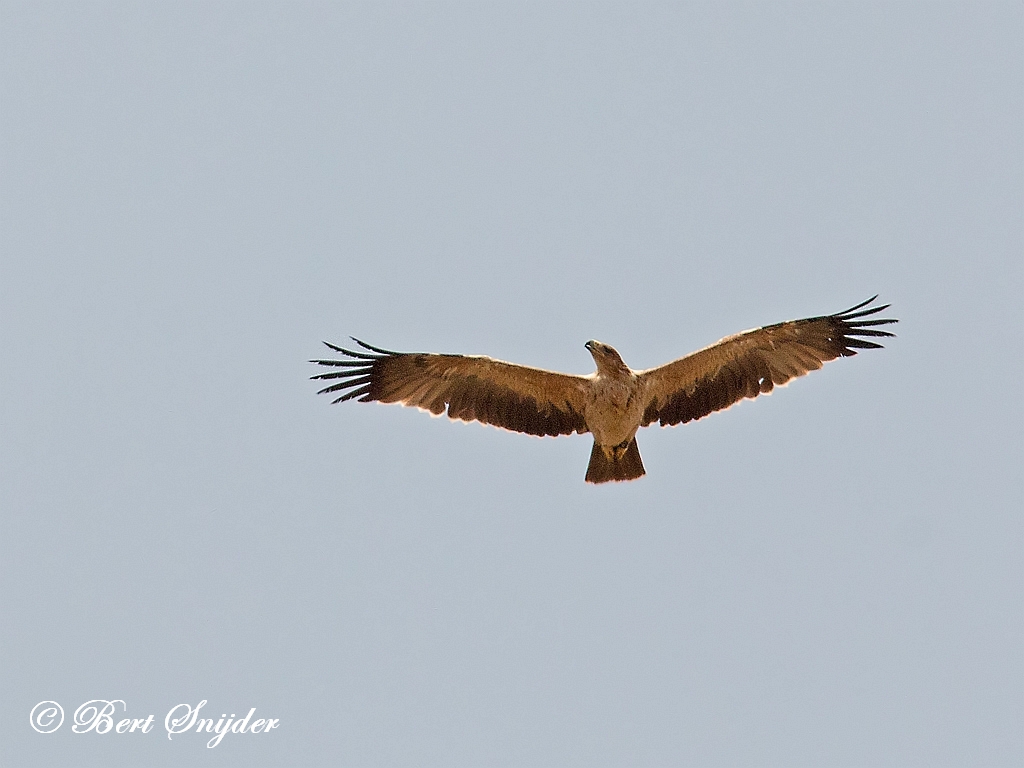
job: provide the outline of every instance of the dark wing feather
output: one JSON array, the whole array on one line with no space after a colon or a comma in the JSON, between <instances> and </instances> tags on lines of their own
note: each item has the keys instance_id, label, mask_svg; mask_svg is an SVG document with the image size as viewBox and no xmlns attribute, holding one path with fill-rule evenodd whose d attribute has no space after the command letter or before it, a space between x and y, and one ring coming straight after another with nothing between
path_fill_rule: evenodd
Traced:
<instances>
[{"instance_id":1,"label":"dark wing feather","mask_svg":"<svg viewBox=\"0 0 1024 768\"><path fill-rule=\"evenodd\" d=\"M338 381L322 389L319 393L340 393L334 403L356 398L363 402L399 403L427 410L436 415L447 411L449 418L467 421L477 421L510 430L538 436L588 432L583 416L589 378L521 366L481 356L472 356L393 352L353 339L364 351L353 351L324 342L329 347L347 358L339 360L311 360L315 364L342 369L316 375L312 379Z\"/></svg>"},{"instance_id":2,"label":"dark wing feather","mask_svg":"<svg viewBox=\"0 0 1024 768\"><path fill-rule=\"evenodd\" d=\"M784 322L730 336L708 347L663 366L639 373L646 403L642 426L658 421L665 427L701 418L715 411L727 408L742 399L756 397L809 372L836 358L855 355L857 349L879 348L883 345L860 337L876 338L895 335L873 327L894 323L898 320L871 318L890 305L868 307L878 296L837 314Z\"/></svg>"}]
</instances>

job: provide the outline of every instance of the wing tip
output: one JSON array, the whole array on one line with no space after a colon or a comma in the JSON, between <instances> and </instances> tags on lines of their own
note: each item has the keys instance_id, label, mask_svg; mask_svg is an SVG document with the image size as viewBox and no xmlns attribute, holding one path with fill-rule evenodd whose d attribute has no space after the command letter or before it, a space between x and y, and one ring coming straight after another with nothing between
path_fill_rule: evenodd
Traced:
<instances>
[{"instance_id":1,"label":"wing tip","mask_svg":"<svg viewBox=\"0 0 1024 768\"><path fill-rule=\"evenodd\" d=\"M836 340L840 346L839 355L850 356L857 354L856 349L879 349L885 346L879 343L870 341L862 337L896 337L896 334L890 331L876 329L875 326L896 324L900 321L895 318L878 318L874 316L892 306L888 303L876 306L869 306L878 299L878 293L869 299L841 312L832 315L827 318L838 326L839 336Z\"/></svg>"},{"instance_id":2,"label":"wing tip","mask_svg":"<svg viewBox=\"0 0 1024 768\"><path fill-rule=\"evenodd\" d=\"M346 390L342 395L332 401L332 405L359 397L363 402L375 399L369 395L377 363L385 358L401 354L372 346L358 339L350 337L359 345L372 353L351 350L324 340L323 344L332 350L351 359L345 360L313 359L309 363L322 366L339 367L344 370L316 374L310 377L311 380L342 379L338 382L318 391L317 394L331 393Z\"/></svg>"}]
</instances>

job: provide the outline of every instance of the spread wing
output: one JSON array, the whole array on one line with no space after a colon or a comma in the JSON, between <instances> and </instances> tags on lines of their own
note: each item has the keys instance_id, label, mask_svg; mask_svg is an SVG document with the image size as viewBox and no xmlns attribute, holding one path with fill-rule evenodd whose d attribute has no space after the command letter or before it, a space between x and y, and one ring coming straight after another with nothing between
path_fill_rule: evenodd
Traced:
<instances>
[{"instance_id":1,"label":"spread wing","mask_svg":"<svg viewBox=\"0 0 1024 768\"><path fill-rule=\"evenodd\" d=\"M472 356L392 352L353 339L364 351L353 351L324 342L327 346L349 358L340 360L313 360L309 362L342 369L316 375L312 379L339 380L317 393L341 393L334 403L356 398L361 402L399 403L424 409L438 416L446 410L450 418L466 421L477 421L510 430L538 436L583 433L588 431L583 415L589 378L517 365L482 356Z\"/></svg>"},{"instance_id":2,"label":"spread wing","mask_svg":"<svg viewBox=\"0 0 1024 768\"><path fill-rule=\"evenodd\" d=\"M639 372L645 404L642 426L658 421L665 427L701 418L715 411L727 408L742 399L756 397L809 372L838 357L855 355L857 349L879 348L883 345L857 337L885 337L895 335L872 327L898 322L894 319L867 319L890 306L868 307L876 297L837 314L785 322L729 336L710 346L660 367Z\"/></svg>"}]
</instances>

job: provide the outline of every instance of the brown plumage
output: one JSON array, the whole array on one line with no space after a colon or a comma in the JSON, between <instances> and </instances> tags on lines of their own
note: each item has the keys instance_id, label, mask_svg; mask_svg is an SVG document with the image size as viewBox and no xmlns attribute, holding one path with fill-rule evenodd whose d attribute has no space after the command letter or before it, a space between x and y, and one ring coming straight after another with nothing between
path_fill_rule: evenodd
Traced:
<instances>
[{"instance_id":1,"label":"brown plumage","mask_svg":"<svg viewBox=\"0 0 1024 768\"><path fill-rule=\"evenodd\" d=\"M895 335L873 327L898 322L894 319L867 319L890 306L868 307L876 297L837 314L784 322L736 334L682 358L653 369L632 371L612 347L593 340L586 343L598 370L587 376L570 375L517 365L482 356L392 352L353 339L364 351L353 351L323 342L348 359L309 361L315 364L343 369L315 375L312 379L337 380L319 393L341 393L334 403L356 398L363 402L401 403L465 421L477 421L513 431L540 436L591 432L595 440L586 480L593 483L634 479L645 474L635 438L638 429L657 421L663 426L685 423L782 385L838 357L855 355L857 349L881 348L880 344L859 337L885 337Z\"/></svg>"}]
</instances>

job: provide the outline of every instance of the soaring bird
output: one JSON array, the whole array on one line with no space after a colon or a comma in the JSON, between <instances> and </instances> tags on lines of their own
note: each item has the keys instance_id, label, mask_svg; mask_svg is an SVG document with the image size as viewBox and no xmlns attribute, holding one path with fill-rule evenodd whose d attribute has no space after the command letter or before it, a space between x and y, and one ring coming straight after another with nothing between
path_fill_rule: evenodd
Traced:
<instances>
[{"instance_id":1,"label":"soaring bird","mask_svg":"<svg viewBox=\"0 0 1024 768\"><path fill-rule=\"evenodd\" d=\"M363 351L353 351L324 341L325 345L348 359L312 360L314 364L341 369L310 377L321 380L338 380L317 393L341 393L333 403L359 398L360 402L400 403L465 421L476 421L513 431L539 436L592 433L594 441L585 481L592 483L633 480L645 474L636 440L636 431L657 421L664 427L688 422L774 389L837 358L855 355L857 349L879 349L882 345L860 337L889 337L895 334L875 328L898 320L874 317L891 305L871 306L877 296L839 313L784 322L738 333L660 367L637 371L628 368L615 348L595 340L585 342L598 370L586 376L561 373L509 363L484 356L393 352L354 339Z\"/></svg>"}]
</instances>

